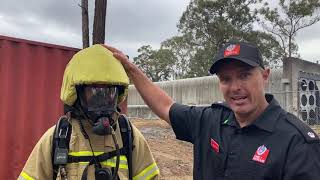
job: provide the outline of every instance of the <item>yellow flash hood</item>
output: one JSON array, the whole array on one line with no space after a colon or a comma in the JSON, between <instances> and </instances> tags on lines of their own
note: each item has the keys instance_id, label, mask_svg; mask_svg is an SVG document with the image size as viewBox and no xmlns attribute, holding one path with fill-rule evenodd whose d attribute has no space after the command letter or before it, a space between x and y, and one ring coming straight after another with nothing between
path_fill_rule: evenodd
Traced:
<instances>
[{"instance_id":1,"label":"yellow flash hood","mask_svg":"<svg viewBox=\"0 0 320 180\"><path fill-rule=\"evenodd\" d=\"M129 79L123 67L119 61L113 57L113 53L101 45L94 45L90 47L82 50L75 54L67 65L65 70L62 84L60 97L63 102L68 105L72 106L75 102L77 98L76 85L87 84L99 84L120 85L124 86L124 91L121 95L119 93L118 102L119 103L123 101L127 95L128 91Z\"/></svg>"}]
</instances>

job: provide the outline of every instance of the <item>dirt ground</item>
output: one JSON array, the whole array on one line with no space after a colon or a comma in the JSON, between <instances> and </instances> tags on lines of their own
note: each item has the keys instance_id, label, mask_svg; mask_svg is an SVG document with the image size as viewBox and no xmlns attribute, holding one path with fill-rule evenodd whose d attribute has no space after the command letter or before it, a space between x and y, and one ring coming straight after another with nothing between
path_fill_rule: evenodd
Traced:
<instances>
[{"instance_id":1,"label":"dirt ground","mask_svg":"<svg viewBox=\"0 0 320 180\"><path fill-rule=\"evenodd\" d=\"M133 124L139 129L146 139L149 144L151 150L159 167L161 175L161 179L166 180L192 180L193 162L193 149L192 144L186 142L180 141L175 139L175 136L171 128L165 121L159 120L150 120L136 119L132 119Z\"/></svg>"}]
</instances>

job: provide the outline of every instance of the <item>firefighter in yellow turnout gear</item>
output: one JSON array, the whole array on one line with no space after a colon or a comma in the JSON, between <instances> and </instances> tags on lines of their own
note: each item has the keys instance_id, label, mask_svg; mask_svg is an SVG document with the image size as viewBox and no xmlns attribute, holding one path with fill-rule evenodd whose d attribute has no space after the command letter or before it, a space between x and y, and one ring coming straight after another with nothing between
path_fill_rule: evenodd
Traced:
<instances>
[{"instance_id":1,"label":"firefighter in yellow turnout gear","mask_svg":"<svg viewBox=\"0 0 320 180\"><path fill-rule=\"evenodd\" d=\"M20 180L47 180L54 179L83 180L118 179L122 180L131 179L135 180L156 179L160 179L159 170L148 146L146 141L137 128L128 121L121 121L128 123L127 128L123 128L120 123L120 119L126 118L118 112L118 104L125 99L128 91L129 80L120 62L115 59L110 51L106 49L103 45L94 45L90 47L82 50L75 54L65 69L61 92L61 99L65 105L65 111L66 115L60 118L61 119L57 125L47 130L35 146L18 178ZM127 142L124 137L125 132L129 138Z\"/></svg>"}]
</instances>

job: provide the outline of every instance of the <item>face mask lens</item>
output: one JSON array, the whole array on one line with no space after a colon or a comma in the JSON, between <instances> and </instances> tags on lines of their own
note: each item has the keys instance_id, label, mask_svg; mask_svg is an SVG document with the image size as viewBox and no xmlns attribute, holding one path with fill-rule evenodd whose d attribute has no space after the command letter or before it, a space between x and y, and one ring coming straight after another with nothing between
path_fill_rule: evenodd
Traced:
<instances>
[{"instance_id":1,"label":"face mask lens","mask_svg":"<svg viewBox=\"0 0 320 180\"><path fill-rule=\"evenodd\" d=\"M118 91L116 86L103 86L97 85L95 86L88 86L84 87L83 96L85 102L84 102L88 108L88 111L105 111L109 109L113 109L117 106Z\"/></svg>"}]
</instances>

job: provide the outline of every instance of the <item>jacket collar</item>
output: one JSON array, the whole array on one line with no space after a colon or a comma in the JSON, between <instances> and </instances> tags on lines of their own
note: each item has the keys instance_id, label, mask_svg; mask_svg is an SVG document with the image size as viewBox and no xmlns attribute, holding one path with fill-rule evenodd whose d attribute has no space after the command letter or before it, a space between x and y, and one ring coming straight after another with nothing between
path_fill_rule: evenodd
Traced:
<instances>
[{"instance_id":1,"label":"jacket collar","mask_svg":"<svg viewBox=\"0 0 320 180\"><path fill-rule=\"evenodd\" d=\"M116 148L111 135L108 135L102 136L94 134L92 130L92 125L87 121L89 120L82 120L83 126L89 137L94 151L102 151L107 152L116 150ZM79 150L83 150L86 149L87 151L91 151L88 140L84 138L84 135L82 134L80 125L79 120L75 119L72 119L72 133L75 139L76 137L79 144L78 146ZM122 142L120 128L115 128L115 135L117 139L119 147L120 148L124 147ZM117 121L115 126L119 127L118 121Z\"/></svg>"}]
</instances>

